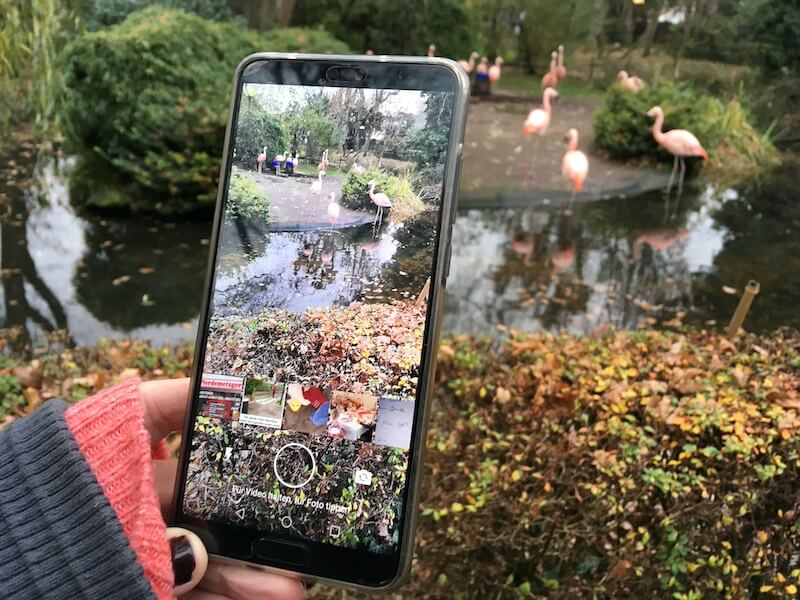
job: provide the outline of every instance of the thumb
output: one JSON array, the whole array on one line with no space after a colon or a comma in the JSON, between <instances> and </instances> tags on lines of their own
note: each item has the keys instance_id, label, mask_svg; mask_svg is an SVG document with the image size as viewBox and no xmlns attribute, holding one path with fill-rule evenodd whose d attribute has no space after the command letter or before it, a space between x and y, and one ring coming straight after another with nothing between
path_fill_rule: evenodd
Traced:
<instances>
[{"instance_id":1,"label":"thumb","mask_svg":"<svg viewBox=\"0 0 800 600\"><path fill-rule=\"evenodd\" d=\"M196 587L205 574L208 563L208 556L205 548L199 537L190 531L182 528L170 527L167 531L167 536L170 543L173 570L175 579L175 587L174 591L176 596L182 596Z\"/></svg>"}]
</instances>

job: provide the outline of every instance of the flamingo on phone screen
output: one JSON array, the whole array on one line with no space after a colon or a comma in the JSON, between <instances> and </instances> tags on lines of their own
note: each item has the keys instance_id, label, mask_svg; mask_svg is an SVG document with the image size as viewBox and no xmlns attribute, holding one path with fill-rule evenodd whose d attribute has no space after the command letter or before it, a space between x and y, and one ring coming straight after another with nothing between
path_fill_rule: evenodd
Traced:
<instances>
[{"instance_id":1,"label":"flamingo on phone screen","mask_svg":"<svg viewBox=\"0 0 800 600\"><path fill-rule=\"evenodd\" d=\"M523 125L523 132L526 134L533 134L544 135L550 123L552 111L551 100L558 97L558 92L552 88L546 88L543 93L542 108L532 109L528 115Z\"/></svg>"},{"instance_id":2,"label":"flamingo on phone screen","mask_svg":"<svg viewBox=\"0 0 800 600\"><path fill-rule=\"evenodd\" d=\"M565 138L568 142L567 150L562 159L562 176L571 183L571 193L570 206L576 195L582 191L584 183L588 175L589 165L588 159L585 153L577 149L578 143L578 133L576 129L572 128L567 131Z\"/></svg>"},{"instance_id":3,"label":"flamingo on phone screen","mask_svg":"<svg viewBox=\"0 0 800 600\"><path fill-rule=\"evenodd\" d=\"M370 180L368 183L369 188L368 193L371 200L376 206L377 208L376 216L373 225L379 227L383 217L384 210L392 207L392 204L388 196L384 193L374 193L375 184L375 180Z\"/></svg>"}]
</instances>

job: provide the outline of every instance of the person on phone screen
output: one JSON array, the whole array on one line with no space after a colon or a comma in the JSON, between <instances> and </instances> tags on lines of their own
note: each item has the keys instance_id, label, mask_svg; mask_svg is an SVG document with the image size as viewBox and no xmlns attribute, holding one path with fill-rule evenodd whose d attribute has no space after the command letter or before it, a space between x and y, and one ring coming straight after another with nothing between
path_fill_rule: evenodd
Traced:
<instances>
[{"instance_id":1,"label":"person on phone screen","mask_svg":"<svg viewBox=\"0 0 800 600\"><path fill-rule=\"evenodd\" d=\"M188 395L188 379L142 382L131 379L71 406L60 400L51 400L28 417L14 421L0 433L0 594L7 600L125 600L181 598L185 600L297 600L304 596L304 585L298 580L249 568L210 563L201 540L187 530L166 527L160 509L170 506L176 463L168 458L163 437L182 426Z\"/></svg>"}]
</instances>

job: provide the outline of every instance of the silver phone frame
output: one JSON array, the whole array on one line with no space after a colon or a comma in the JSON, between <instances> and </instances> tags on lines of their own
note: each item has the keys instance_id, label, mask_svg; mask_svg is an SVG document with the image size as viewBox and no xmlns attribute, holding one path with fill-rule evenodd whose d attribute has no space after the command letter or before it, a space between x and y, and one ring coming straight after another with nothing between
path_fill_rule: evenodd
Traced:
<instances>
[{"instance_id":1,"label":"silver phone frame","mask_svg":"<svg viewBox=\"0 0 800 600\"><path fill-rule=\"evenodd\" d=\"M385 585L374 587L330 578L320 577L209 553L211 559L218 562L245 566L292 577L297 577L310 584L318 582L368 592L384 592L394 590L405 582L410 574L417 523L422 471L427 435L446 280L449 269L452 227L455 217L463 143L470 93L470 82L467 74L454 60L440 57L378 55L374 56L263 52L249 55L240 62L234 74L211 237L210 252L203 293L204 302L201 308L190 381L190 391L184 423L170 518L170 524L176 526L183 462L189 459L192 413L192 395L202 370L200 355L206 335L222 216L223 198L227 184L227 168L239 82L245 70L251 63L264 60L335 61L355 66L359 63L377 63L423 65L438 65L452 72L458 82L454 92L453 114L443 178L443 190L441 202L441 225L434 269L436 276L429 288L430 324L422 345L427 349L421 361L418 400L421 404L410 449L410 458L407 470L405 515L402 532L397 574L394 579Z\"/></svg>"}]
</instances>

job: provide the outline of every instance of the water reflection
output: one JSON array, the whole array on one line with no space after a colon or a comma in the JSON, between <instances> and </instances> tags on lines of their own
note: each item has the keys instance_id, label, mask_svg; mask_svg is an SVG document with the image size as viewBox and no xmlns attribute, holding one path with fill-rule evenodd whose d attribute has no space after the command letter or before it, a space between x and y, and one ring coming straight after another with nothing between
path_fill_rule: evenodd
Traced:
<instances>
[{"instance_id":1,"label":"water reflection","mask_svg":"<svg viewBox=\"0 0 800 600\"><path fill-rule=\"evenodd\" d=\"M135 337L161 344L193 338L194 321L199 309L208 247L201 242L210 234L210 224L203 222L166 225L153 219L137 218L103 218L78 215L70 205L64 179L56 162L46 165L34 180L35 166L32 158L16 155L14 173L8 173L0 187L5 200L2 220L2 326L21 326L27 339L35 344L40 343L47 332L66 328L75 344L92 344L105 337Z\"/></svg>"},{"instance_id":2,"label":"water reflection","mask_svg":"<svg viewBox=\"0 0 800 600\"><path fill-rule=\"evenodd\" d=\"M664 324L725 325L737 304L738 294L748 279L757 279L762 287L745 324L748 330L769 332L780 326L800 327L800 319L794 305L800 296L800 209L793 184L798 166L789 164L764 182L721 194L709 188L689 191L665 213L662 193L577 204L570 216L551 206L534 205L519 209L474 209L461 211L456 222L443 332L492 334L500 323L523 330L540 329L583 333L605 323L624 328L660 326ZM55 163L34 183L32 152L23 148L0 176L2 276L0 290L0 318L3 326L21 325L34 343L50 331L67 328L76 344L92 344L102 337L136 337L163 344L192 338L202 294L210 230L209 222L165 223L156 219L79 215L69 206L68 195ZM435 214L427 213L400 226L388 222L375 237L370 225L338 231L286 232L268 239L253 224L239 229L222 241L226 259L217 284L221 311L254 313L270 306L287 305L295 309L327 302L340 306L356 299L374 302L403 296L398 290L422 290L429 267L421 242L435 225ZM260 289L254 296L243 292L254 285Z\"/></svg>"},{"instance_id":3,"label":"water reflection","mask_svg":"<svg viewBox=\"0 0 800 600\"><path fill-rule=\"evenodd\" d=\"M345 306L354 301L375 302L406 299L412 295L408 290L421 290L430 268L429 243L429 230L435 226L436 211L427 211L418 217L399 224L388 220L376 234L371 224L341 229L302 231L266 232L251 222L236 228L224 228L220 247L221 269L216 278L214 302L216 315L255 315L268 308L286 308L295 312L317 306Z\"/></svg>"},{"instance_id":4,"label":"water reflection","mask_svg":"<svg viewBox=\"0 0 800 600\"><path fill-rule=\"evenodd\" d=\"M523 330L539 329L585 333L606 322L620 328L650 327L683 322L701 326L727 322L738 299L722 288L740 289L749 278L759 279L769 291L758 298L746 327L766 332L782 325L800 326L800 318L790 310L791 300L800 297L800 268L794 267L800 244L792 232L800 217L789 182L779 175L767 185L719 195L710 188L688 193L664 215L664 198L658 193L578 205L570 216L546 206L523 209L461 211L455 225L453 254L443 329L455 333L492 333L500 323Z\"/></svg>"}]
</instances>

